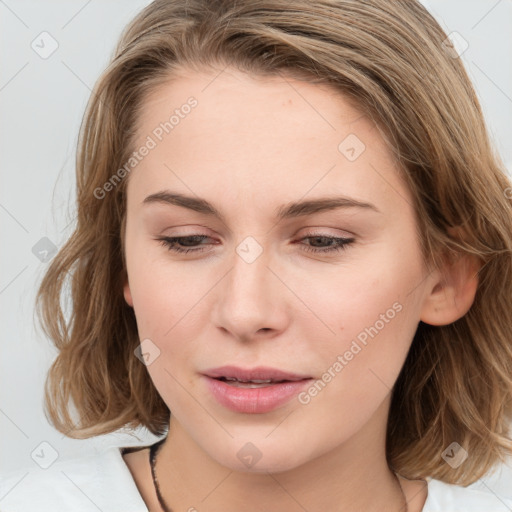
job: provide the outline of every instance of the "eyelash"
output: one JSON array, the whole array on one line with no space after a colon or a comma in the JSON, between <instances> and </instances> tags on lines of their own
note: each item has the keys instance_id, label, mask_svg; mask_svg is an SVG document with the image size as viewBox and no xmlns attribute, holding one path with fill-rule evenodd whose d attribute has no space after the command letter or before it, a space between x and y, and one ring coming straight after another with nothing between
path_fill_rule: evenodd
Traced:
<instances>
[{"instance_id":1,"label":"eyelash","mask_svg":"<svg viewBox=\"0 0 512 512\"><path fill-rule=\"evenodd\" d=\"M347 238L335 237L319 234L308 234L299 240L304 240L310 238L321 238L335 241L338 245L327 247L329 248L320 249L309 246L305 246L303 249L309 252L324 254L338 252L346 250L348 246L354 242L354 238ZM189 235L191 236L169 237L164 237L158 239L168 250L177 253L188 253L193 252L197 253L204 252L204 248L183 249L175 245L177 241L182 240L198 239L198 238L203 240L210 237L203 235Z\"/></svg>"}]
</instances>

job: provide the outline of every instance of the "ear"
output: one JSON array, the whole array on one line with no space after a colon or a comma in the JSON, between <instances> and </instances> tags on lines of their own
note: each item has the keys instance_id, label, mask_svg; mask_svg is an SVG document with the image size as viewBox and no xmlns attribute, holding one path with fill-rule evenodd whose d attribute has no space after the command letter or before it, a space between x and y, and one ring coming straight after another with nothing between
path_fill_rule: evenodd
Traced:
<instances>
[{"instance_id":1,"label":"ear","mask_svg":"<svg viewBox=\"0 0 512 512\"><path fill-rule=\"evenodd\" d=\"M423 305L420 320L431 325L447 325L452 323L464 316L473 304L478 284L478 274L483 262L475 256L468 254L461 254L451 261L446 261L442 269L437 270L435 279L430 292Z\"/></svg>"},{"instance_id":2,"label":"ear","mask_svg":"<svg viewBox=\"0 0 512 512\"><path fill-rule=\"evenodd\" d=\"M125 271L124 275L124 279L123 292L125 300L129 306L133 307L133 302L129 285L127 273Z\"/></svg>"}]
</instances>

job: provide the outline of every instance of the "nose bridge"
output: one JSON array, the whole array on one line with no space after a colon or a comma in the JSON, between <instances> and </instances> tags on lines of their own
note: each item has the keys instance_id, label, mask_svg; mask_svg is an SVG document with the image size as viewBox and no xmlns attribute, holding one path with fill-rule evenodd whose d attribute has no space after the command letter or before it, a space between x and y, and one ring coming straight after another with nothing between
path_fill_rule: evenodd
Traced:
<instances>
[{"instance_id":1,"label":"nose bridge","mask_svg":"<svg viewBox=\"0 0 512 512\"><path fill-rule=\"evenodd\" d=\"M248 236L239 243L235 248L235 253L232 260L233 266L229 278L228 290L229 296L236 300L236 303L242 305L247 299L255 305L258 299L263 299L262 295L266 295L266 303L269 302L268 292L269 278L270 271L268 267L270 254L268 248L264 248L262 244L252 236Z\"/></svg>"},{"instance_id":2,"label":"nose bridge","mask_svg":"<svg viewBox=\"0 0 512 512\"><path fill-rule=\"evenodd\" d=\"M281 316L276 306L276 302L279 292L278 287L282 286L269 268L271 257L270 252L266 249L253 237L247 237L235 247L235 252L231 260L232 264L230 270L223 281L216 304L216 320L217 325L225 328L237 336L249 338L261 328L282 328L278 324L277 318Z\"/></svg>"}]
</instances>

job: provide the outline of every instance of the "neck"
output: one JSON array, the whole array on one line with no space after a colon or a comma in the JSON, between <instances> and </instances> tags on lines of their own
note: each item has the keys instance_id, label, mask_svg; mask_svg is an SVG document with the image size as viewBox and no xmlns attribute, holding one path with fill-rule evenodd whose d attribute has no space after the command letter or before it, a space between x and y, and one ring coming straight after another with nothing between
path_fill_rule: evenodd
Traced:
<instances>
[{"instance_id":1,"label":"neck","mask_svg":"<svg viewBox=\"0 0 512 512\"><path fill-rule=\"evenodd\" d=\"M294 468L274 473L270 471L236 471L220 464L206 453L187 433L181 424L172 417L168 436L157 455L156 471L161 493L166 503L174 510L221 510L225 512L267 510L321 510L327 512L362 510L369 512L385 510L403 512L403 495L399 483L387 464L385 454L385 429L388 406L387 400L368 423L350 439L328 452Z\"/></svg>"}]
</instances>

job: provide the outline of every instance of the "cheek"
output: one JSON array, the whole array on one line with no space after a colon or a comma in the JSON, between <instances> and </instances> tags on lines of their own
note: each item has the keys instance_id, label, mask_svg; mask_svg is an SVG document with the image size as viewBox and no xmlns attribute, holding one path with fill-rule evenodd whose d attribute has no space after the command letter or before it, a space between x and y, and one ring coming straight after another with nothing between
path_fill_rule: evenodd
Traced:
<instances>
[{"instance_id":1,"label":"cheek","mask_svg":"<svg viewBox=\"0 0 512 512\"><path fill-rule=\"evenodd\" d=\"M184 286L178 278L165 279L157 273L148 273L142 272L131 287L135 313L140 337L150 338L159 344L166 343L166 349L172 350L172 339L179 333L180 337L193 335L194 315L193 306L203 294L194 286Z\"/></svg>"},{"instance_id":2,"label":"cheek","mask_svg":"<svg viewBox=\"0 0 512 512\"><path fill-rule=\"evenodd\" d=\"M355 432L372 416L391 391L405 360L416 326L405 304L403 290L395 281L370 280L368 284L374 285L373 293L350 293L349 286L340 296L340 301L323 304L322 313L336 333L308 338L315 343L309 343L307 350L311 353L321 354L323 368L316 381L298 398L305 408L304 414L318 425L344 425L335 435L344 436L349 432ZM332 436L331 427L325 426L325 437Z\"/></svg>"},{"instance_id":3,"label":"cheek","mask_svg":"<svg viewBox=\"0 0 512 512\"><path fill-rule=\"evenodd\" d=\"M404 260L394 257L386 258L386 251L381 251L379 260L370 264L366 263L359 268L341 268L326 281L310 282L308 291L304 290L307 304L313 304L316 318L311 316L302 327L310 332L306 339L310 340L308 350L321 354L326 370L331 369L337 375L343 373L351 382L360 382L363 387L381 379L391 387L404 361L419 321L419 303L412 292L414 288L412 284L420 279L420 267L415 265L412 258ZM336 365L337 370L332 368L339 359L340 355L342 362Z\"/></svg>"},{"instance_id":4,"label":"cheek","mask_svg":"<svg viewBox=\"0 0 512 512\"><path fill-rule=\"evenodd\" d=\"M188 312L202 295L199 279L194 279L194 272L183 272L180 264L171 261L166 252L165 248L160 246L158 241L138 237L127 237L127 263L130 291L132 297L140 338L161 339L166 335L170 336L174 325L181 325L186 318Z\"/></svg>"},{"instance_id":5,"label":"cheek","mask_svg":"<svg viewBox=\"0 0 512 512\"><path fill-rule=\"evenodd\" d=\"M380 258L356 262L346 265L341 265L328 274L323 275L319 274L309 280L297 279L297 283L302 282L299 292L304 297L304 301L315 315L317 324L322 320L325 325L325 333L331 332L337 336L341 333L343 337L354 336L365 328L371 326L380 319L381 315L387 315L383 320L398 318L397 309L404 308L411 300L412 283L418 280L418 270L411 264L392 258L386 258L386 251L377 251Z\"/></svg>"}]
</instances>

